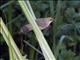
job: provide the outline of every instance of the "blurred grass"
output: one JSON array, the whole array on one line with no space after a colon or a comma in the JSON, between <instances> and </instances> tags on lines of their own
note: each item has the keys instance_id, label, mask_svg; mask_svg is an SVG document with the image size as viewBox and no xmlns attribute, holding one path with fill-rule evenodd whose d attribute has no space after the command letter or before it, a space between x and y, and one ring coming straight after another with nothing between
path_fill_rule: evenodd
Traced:
<instances>
[{"instance_id":1,"label":"blurred grass","mask_svg":"<svg viewBox=\"0 0 80 60\"><path fill-rule=\"evenodd\" d=\"M20 52L13 39L7 28L4 23L1 17L0 18L0 23L1 21L0 26L0 32L2 35L9 48L10 58L10 60L12 60L16 58L14 56L16 55L18 60L24 60ZM13 56L13 54L14 54L14 55Z\"/></svg>"}]
</instances>

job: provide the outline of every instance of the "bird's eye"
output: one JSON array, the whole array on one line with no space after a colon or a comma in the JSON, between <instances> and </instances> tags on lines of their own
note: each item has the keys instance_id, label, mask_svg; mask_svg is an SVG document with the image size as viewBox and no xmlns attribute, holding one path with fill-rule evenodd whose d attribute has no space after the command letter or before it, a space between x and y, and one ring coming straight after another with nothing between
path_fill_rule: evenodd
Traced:
<instances>
[{"instance_id":1,"label":"bird's eye","mask_svg":"<svg viewBox=\"0 0 80 60\"><path fill-rule=\"evenodd\" d=\"M53 21L53 18L49 17L50 21Z\"/></svg>"},{"instance_id":2,"label":"bird's eye","mask_svg":"<svg viewBox=\"0 0 80 60\"><path fill-rule=\"evenodd\" d=\"M52 17L50 20L51 21L53 21Z\"/></svg>"}]
</instances>

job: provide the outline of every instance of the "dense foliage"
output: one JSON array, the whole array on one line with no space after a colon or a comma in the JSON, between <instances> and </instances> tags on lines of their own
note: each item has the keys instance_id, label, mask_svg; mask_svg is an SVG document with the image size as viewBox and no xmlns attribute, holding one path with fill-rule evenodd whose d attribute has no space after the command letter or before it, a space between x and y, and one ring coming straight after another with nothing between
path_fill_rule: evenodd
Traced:
<instances>
[{"instance_id":1,"label":"dense foliage","mask_svg":"<svg viewBox=\"0 0 80 60\"><path fill-rule=\"evenodd\" d=\"M42 31L45 37L46 38L49 45L57 60L79 60L80 58L80 1L72 1L74 0L69 1L65 0L67 1L49 1L42 0L38 1L30 1L31 5L36 16L38 18L52 17L54 21L53 21L49 27L43 30ZM34 34L33 31L30 32L25 35L23 34L18 33L20 32L20 28L29 22L27 21L26 20L26 19L17 1L0 1L0 15L3 19L6 25L9 29L10 33L12 34L13 38L20 49L22 54L25 55L27 55L27 59L28 58L32 60L44 60L44 58L41 52L41 50ZM2 36L0 34L0 59L6 59L4 60L8 59L8 48ZM27 41L28 43L26 44L23 40ZM36 53L36 50L37 49L38 50ZM35 47L33 48L31 47ZM35 48L36 48L35 50L34 48Z\"/></svg>"}]
</instances>

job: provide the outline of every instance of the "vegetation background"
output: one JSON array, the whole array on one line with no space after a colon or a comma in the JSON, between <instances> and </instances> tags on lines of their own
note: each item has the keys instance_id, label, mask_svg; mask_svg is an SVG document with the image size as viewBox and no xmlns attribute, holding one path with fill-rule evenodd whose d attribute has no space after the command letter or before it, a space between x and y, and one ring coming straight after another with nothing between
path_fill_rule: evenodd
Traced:
<instances>
[{"instance_id":1,"label":"vegetation background","mask_svg":"<svg viewBox=\"0 0 80 60\"><path fill-rule=\"evenodd\" d=\"M43 30L42 31L51 49L57 60L80 60L80 1L68 0L53 0L49 1L43 0L33 0L35 1L30 0L31 6L37 18L41 18L52 17L54 21L54 22L51 23L49 27ZM7 0L6 1L2 0L0 2L0 15L3 19L11 34L13 38L20 50L23 55L27 55L26 59L27 58L29 58L31 60L44 60L44 58L41 51L40 47L32 30L31 32L30 32L25 35L24 34L20 34L17 32L19 32L21 27L28 23L28 21L26 21L26 19L23 12L22 12L20 7L17 1ZM3 38L1 34L0 35L0 60L2 59L5 60L9 60L9 58L8 47ZM23 40L27 41L27 42L26 44Z\"/></svg>"}]
</instances>

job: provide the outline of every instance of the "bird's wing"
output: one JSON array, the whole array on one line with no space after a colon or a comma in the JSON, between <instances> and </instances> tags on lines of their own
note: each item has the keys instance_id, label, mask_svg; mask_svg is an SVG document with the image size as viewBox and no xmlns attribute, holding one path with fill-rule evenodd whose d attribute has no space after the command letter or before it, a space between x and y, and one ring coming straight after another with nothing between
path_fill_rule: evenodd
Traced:
<instances>
[{"instance_id":1,"label":"bird's wing","mask_svg":"<svg viewBox=\"0 0 80 60\"><path fill-rule=\"evenodd\" d=\"M32 30L32 26L30 24L26 24L28 25L25 25L21 28L20 32L27 33L25 32L30 32Z\"/></svg>"}]
</instances>

